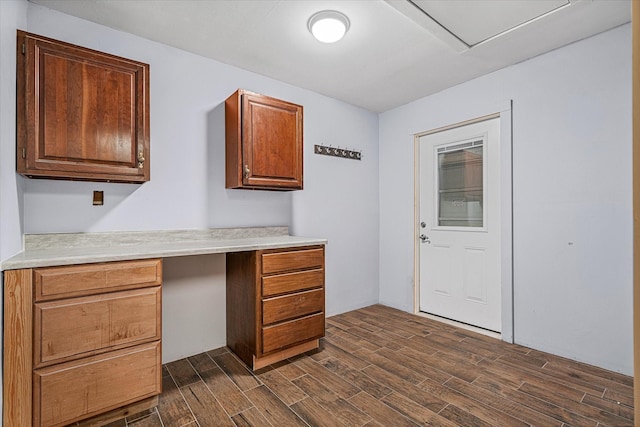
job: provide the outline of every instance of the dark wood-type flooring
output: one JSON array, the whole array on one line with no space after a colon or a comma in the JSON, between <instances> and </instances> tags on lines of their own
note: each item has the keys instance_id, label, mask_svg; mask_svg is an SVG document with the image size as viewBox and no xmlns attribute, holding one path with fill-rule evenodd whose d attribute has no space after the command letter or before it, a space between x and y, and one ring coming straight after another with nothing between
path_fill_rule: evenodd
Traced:
<instances>
[{"instance_id":1,"label":"dark wood-type flooring","mask_svg":"<svg viewBox=\"0 0 640 427\"><path fill-rule=\"evenodd\" d=\"M507 344L498 340L380 305L376 305L328 318L320 350L264 369L252 375L225 347L167 364L164 368L163 389L158 408L111 425L109 427L136 426L192 427L201 426L413 426L417 425L450 426L633 426L633 391L630 377L520 346Z\"/></svg>"}]
</instances>

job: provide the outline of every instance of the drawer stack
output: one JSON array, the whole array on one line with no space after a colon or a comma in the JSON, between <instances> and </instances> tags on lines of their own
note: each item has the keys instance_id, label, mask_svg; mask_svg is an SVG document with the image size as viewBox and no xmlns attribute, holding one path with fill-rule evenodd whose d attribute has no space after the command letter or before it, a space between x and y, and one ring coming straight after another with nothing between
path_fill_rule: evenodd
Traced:
<instances>
[{"instance_id":1,"label":"drawer stack","mask_svg":"<svg viewBox=\"0 0 640 427\"><path fill-rule=\"evenodd\" d=\"M324 336L325 319L324 262L324 246L306 247L227 254L227 344L251 369L258 369L267 365L318 347L318 339Z\"/></svg>"},{"instance_id":2,"label":"drawer stack","mask_svg":"<svg viewBox=\"0 0 640 427\"><path fill-rule=\"evenodd\" d=\"M61 426L134 403L159 394L161 390L161 298L162 266L160 259L33 269L33 426Z\"/></svg>"}]
</instances>

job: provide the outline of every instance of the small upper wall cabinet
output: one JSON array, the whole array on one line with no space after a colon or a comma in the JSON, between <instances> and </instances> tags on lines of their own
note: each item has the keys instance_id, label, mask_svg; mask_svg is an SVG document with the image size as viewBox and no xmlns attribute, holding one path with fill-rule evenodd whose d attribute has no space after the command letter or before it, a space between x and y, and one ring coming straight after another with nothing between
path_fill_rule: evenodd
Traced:
<instances>
[{"instance_id":1,"label":"small upper wall cabinet","mask_svg":"<svg viewBox=\"0 0 640 427\"><path fill-rule=\"evenodd\" d=\"M280 190L299 190L303 188L303 107L298 105L239 89L225 101L226 153L226 188Z\"/></svg>"},{"instance_id":2,"label":"small upper wall cabinet","mask_svg":"<svg viewBox=\"0 0 640 427\"><path fill-rule=\"evenodd\" d=\"M149 153L149 65L28 33L17 31L17 169L20 174L30 177L40 178L140 183L150 180Z\"/></svg>"}]
</instances>

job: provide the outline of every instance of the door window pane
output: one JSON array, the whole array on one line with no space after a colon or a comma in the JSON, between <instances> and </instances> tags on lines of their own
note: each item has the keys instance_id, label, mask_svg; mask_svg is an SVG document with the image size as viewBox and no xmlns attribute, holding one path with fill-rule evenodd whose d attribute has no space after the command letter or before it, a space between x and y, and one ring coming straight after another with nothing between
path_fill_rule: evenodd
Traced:
<instances>
[{"instance_id":1,"label":"door window pane","mask_svg":"<svg viewBox=\"0 0 640 427\"><path fill-rule=\"evenodd\" d=\"M479 140L438 149L438 226L471 227L483 227L483 141Z\"/></svg>"}]
</instances>

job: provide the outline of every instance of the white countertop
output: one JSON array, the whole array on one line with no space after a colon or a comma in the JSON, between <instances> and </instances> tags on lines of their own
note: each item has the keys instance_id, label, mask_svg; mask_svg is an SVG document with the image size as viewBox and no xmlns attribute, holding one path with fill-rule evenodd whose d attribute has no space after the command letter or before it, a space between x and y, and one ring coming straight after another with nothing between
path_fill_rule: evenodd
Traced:
<instances>
[{"instance_id":1,"label":"white countertop","mask_svg":"<svg viewBox=\"0 0 640 427\"><path fill-rule=\"evenodd\" d=\"M48 234L25 235L24 251L2 262L0 266L1 270L5 270L126 260L157 258L235 252L326 244L327 239L289 236L287 227L257 227L255 228L239 228L196 230L181 230L134 232Z\"/></svg>"}]
</instances>

